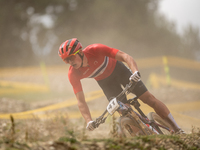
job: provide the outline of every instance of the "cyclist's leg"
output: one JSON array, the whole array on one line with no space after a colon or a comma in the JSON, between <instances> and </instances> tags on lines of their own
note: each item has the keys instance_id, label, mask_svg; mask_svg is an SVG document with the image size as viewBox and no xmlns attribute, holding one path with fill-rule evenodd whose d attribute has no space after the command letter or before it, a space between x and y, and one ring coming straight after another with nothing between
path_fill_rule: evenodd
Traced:
<instances>
[{"instance_id":1,"label":"cyclist's leg","mask_svg":"<svg viewBox=\"0 0 200 150\"><path fill-rule=\"evenodd\" d=\"M143 82L141 81L139 81L136 85L136 86L132 92L133 93L141 100L145 103L147 104L154 109L157 114L162 118L168 122L172 126L175 131L178 131L180 128L175 121L166 105L159 100L154 97L147 89ZM121 81L121 83L124 87L128 82L129 84L129 77L130 77L132 73L131 72L125 65L121 63L121 72L123 72L123 76L120 77Z\"/></svg>"},{"instance_id":2,"label":"cyclist's leg","mask_svg":"<svg viewBox=\"0 0 200 150\"><path fill-rule=\"evenodd\" d=\"M168 122L169 122L175 131L179 130L180 128L175 121L166 105L157 99L148 91L146 87L142 81L139 81L136 86L132 92L133 93L141 100L145 103L152 107L159 116ZM125 87L129 82L129 77L130 77L132 73L123 63L119 62L117 62L115 69L110 77L104 82L105 84L102 89L109 100L110 97L113 97L119 94L122 90L121 86L118 85L122 84ZM126 103L127 100L125 96L122 102Z\"/></svg>"},{"instance_id":3,"label":"cyclist's leg","mask_svg":"<svg viewBox=\"0 0 200 150\"><path fill-rule=\"evenodd\" d=\"M157 99L148 91L147 91L144 93L140 96L139 95L139 99L144 103L147 104L153 108L154 108L154 109L158 115L160 115L161 118L166 118L169 113L169 110L164 103L163 103Z\"/></svg>"},{"instance_id":4,"label":"cyclist's leg","mask_svg":"<svg viewBox=\"0 0 200 150\"><path fill-rule=\"evenodd\" d=\"M139 98L141 100L145 103L152 107L158 115L170 124L173 128L175 132L179 131L180 129L180 128L174 119L166 105L159 100L154 97L149 91L146 91L146 92L142 94Z\"/></svg>"}]
</instances>

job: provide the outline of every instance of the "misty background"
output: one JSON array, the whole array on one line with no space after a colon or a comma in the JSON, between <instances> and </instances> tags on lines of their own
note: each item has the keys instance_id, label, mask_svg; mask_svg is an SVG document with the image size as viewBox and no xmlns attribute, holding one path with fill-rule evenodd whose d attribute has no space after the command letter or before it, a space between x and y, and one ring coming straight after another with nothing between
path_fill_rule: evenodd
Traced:
<instances>
[{"instance_id":1,"label":"misty background","mask_svg":"<svg viewBox=\"0 0 200 150\"><path fill-rule=\"evenodd\" d=\"M72 87L67 77L68 67L61 59L58 55L58 50L61 43L68 39L76 37L82 44L84 48L89 45L95 43L101 43L121 50L131 55L136 61L144 83L151 92L160 100L165 103L177 105L175 112L188 115L194 117L194 122L199 118L200 110L199 102L200 94L200 38L199 27L193 24L188 23L180 30L178 21L169 17L167 13L163 13L162 6L167 6L168 12L181 15L183 20L187 20L189 13L194 10L183 7L186 0L80 0L0 0L0 104L1 102L0 110L2 114L7 113L22 112L52 105L50 104L60 103L54 106L60 106L61 102L67 101L61 107L50 107L48 111L39 113L35 112L42 115L49 111L56 111L64 110L70 113L70 115L77 114L78 109L76 105L69 106L68 104L75 104L75 99ZM88 97L98 96L97 91L102 91L94 79L85 79L81 81L84 92ZM103 102L107 107L107 101L105 97L94 98L93 101L87 102L92 111L96 112L104 110ZM184 119L191 127L193 123L186 120L186 115ZM182 14L179 8L185 8ZM169 5L161 5L166 1ZM94 102L101 99L101 103ZM177 116L175 117L181 120L183 119ZM187 0L192 2L196 0ZM200 18L196 17L197 21ZM197 16L200 14L196 12ZM26 113L24 115L31 115Z\"/></svg>"},{"instance_id":2,"label":"misty background","mask_svg":"<svg viewBox=\"0 0 200 150\"><path fill-rule=\"evenodd\" d=\"M68 39L76 37L82 44L85 47L90 44L97 43L101 43L121 50L128 53L136 59L167 55L180 57L200 61L200 39L199 28L190 24L186 26L181 34L178 33L176 24L174 21L170 21L164 14L159 11L159 0L73 0L5 0L7 1L0 0L0 67L36 66L42 61L47 65L55 65L64 64L58 55L58 49L61 43Z\"/></svg>"}]
</instances>

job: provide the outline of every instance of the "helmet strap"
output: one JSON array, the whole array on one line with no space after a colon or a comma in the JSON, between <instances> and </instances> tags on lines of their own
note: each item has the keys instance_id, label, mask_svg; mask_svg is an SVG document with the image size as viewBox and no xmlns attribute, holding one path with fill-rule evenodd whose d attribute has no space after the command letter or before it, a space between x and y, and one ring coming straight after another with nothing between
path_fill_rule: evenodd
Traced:
<instances>
[{"instance_id":1,"label":"helmet strap","mask_svg":"<svg viewBox=\"0 0 200 150\"><path fill-rule=\"evenodd\" d=\"M82 56L79 52L78 54L82 60L82 63L80 67L84 66L83 65L83 62L84 52Z\"/></svg>"}]
</instances>

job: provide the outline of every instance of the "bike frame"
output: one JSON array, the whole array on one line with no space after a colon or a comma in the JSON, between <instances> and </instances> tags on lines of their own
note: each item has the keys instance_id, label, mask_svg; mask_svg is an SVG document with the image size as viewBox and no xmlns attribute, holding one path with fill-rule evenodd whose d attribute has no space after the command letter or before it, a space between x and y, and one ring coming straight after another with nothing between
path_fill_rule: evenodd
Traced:
<instances>
[{"instance_id":1,"label":"bike frame","mask_svg":"<svg viewBox=\"0 0 200 150\"><path fill-rule=\"evenodd\" d=\"M138 113L132 109L133 108L127 106L123 103L120 100L121 96L125 95L124 94L128 95L135 87L137 83L135 82L129 82L131 83L127 84L123 91L111 101L110 102L107 107L107 108L102 115L97 118L94 122L95 126L97 127L101 124L105 122L105 121L109 115L113 115L117 110L119 112L120 116L125 116L129 111L129 114L133 114L131 115L134 119L133 113L134 113L141 119L144 124L149 125L154 129L161 134L163 134L159 127L160 127L169 131L170 132L172 131L169 128L162 125L154 121L150 121L140 108L140 103L138 101L138 97L135 97L131 99L127 100L130 105L134 106L134 107L138 112ZM119 107L115 109L110 111L109 108L112 108L113 103L115 103L117 102L119 106L116 107Z\"/></svg>"},{"instance_id":2,"label":"bike frame","mask_svg":"<svg viewBox=\"0 0 200 150\"><path fill-rule=\"evenodd\" d=\"M138 113L134 111L140 118L145 124L148 124L155 128L159 133L163 133L162 132L157 126L158 126L167 130L170 132L172 131L169 129L169 128L157 123L154 121L150 121L140 108L140 103L138 102L138 98L137 96L133 98L128 100L128 103L133 106L134 106L134 107L139 113L138 115Z\"/></svg>"}]
</instances>

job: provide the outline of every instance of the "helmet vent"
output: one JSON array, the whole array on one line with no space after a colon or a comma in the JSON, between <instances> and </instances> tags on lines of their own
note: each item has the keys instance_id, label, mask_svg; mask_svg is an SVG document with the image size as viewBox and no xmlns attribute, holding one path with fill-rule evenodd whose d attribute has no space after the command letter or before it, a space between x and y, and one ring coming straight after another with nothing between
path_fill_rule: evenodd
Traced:
<instances>
[{"instance_id":1,"label":"helmet vent","mask_svg":"<svg viewBox=\"0 0 200 150\"><path fill-rule=\"evenodd\" d=\"M66 47L66 53L68 50L68 48L72 40L73 39L70 39L67 44Z\"/></svg>"},{"instance_id":2,"label":"helmet vent","mask_svg":"<svg viewBox=\"0 0 200 150\"><path fill-rule=\"evenodd\" d=\"M63 50L63 46L61 49L62 53L63 54L64 54Z\"/></svg>"},{"instance_id":3,"label":"helmet vent","mask_svg":"<svg viewBox=\"0 0 200 150\"><path fill-rule=\"evenodd\" d=\"M73 45L72 50L71 48L70 54L74 53L74 49L75 51L77 44L78 46L79 41L77 39Z\"/></svg>"}]
</instances>

